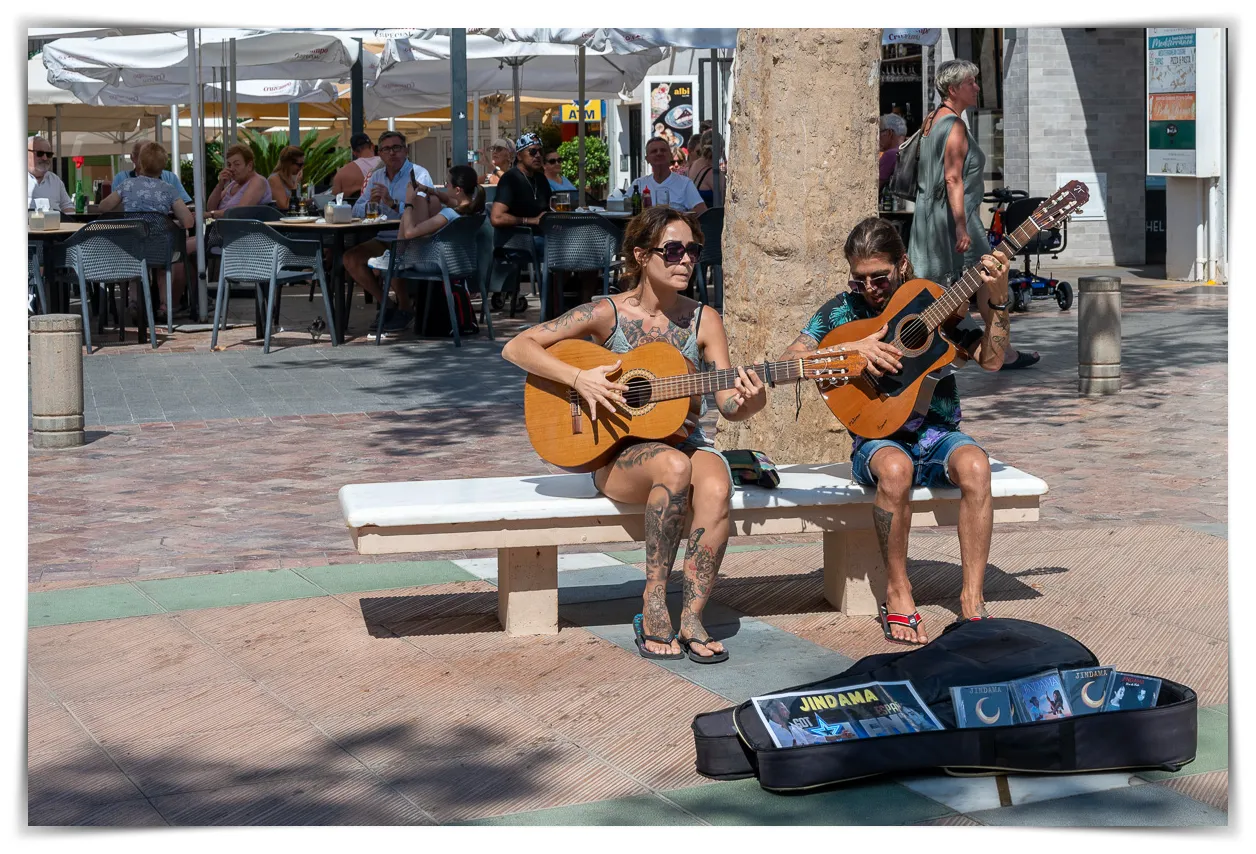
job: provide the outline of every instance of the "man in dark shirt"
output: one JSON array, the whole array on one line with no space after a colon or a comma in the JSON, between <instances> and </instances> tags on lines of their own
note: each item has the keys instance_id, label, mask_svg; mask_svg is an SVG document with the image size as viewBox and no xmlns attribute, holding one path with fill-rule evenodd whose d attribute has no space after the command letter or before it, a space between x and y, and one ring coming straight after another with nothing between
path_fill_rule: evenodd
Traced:
<instances>
[{"instance_id":1,"label":"man in dark shirt","mask_svg":"<svg viewBox=\"0 0 1256 854\"><path fill-rule=\"evenodd\" d=\"M539 226L542 215L549 210L552 191L543 171L542 148L539 137L533 133L526 133L516 141L516 164L499 179L490 215L491 224L496 228L495 246L502 246L512 235L511 226Z\"/></svg>"}]
</instances>

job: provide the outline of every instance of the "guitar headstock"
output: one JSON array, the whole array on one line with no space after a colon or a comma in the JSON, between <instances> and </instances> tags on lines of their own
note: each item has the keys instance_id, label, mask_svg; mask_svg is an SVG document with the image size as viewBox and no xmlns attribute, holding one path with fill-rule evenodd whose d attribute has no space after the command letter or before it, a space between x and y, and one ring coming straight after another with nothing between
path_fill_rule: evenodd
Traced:
<instances>
[{"instance_id":1,"label":"guitar headstock","mask_svg":"<svg viewBox=\"0 0 1256 854\"><path fill-rule=\"evenodd\" d=\"M824 382L833 385L839 385L861 375L867 367L867 359L857 352L849 352L833 348L826 348L803 360L803 378Z\"/></svg>"},{"instance_id":2,"label":"guitar headstock","mask_svg":"<svg viewBox=\"0 0 1256 854\"><path fill-rule=\"evenodd\" d=\"M1040 230L1046 230L1054 227L1076 213L1080 212L1081 207L1089 201L1089 190L1085 184L1076 180L1072 180L1037 207L1031 217L1034 223Z\"/></svg>"}]
</instances>

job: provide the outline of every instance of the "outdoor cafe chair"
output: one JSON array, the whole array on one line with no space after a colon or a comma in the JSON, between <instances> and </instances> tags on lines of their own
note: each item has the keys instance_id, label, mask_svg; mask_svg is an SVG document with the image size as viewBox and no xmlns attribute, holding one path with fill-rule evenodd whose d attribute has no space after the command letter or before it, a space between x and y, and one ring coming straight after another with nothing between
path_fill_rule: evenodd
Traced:
<instances>
[{"instance_id":1,"label":"outdoor cafe chair","mask_svg":"<svg viewBox=\"0 0 1256 854\"><path fill-rule=\"evenodd\" d=\"M722 206L709 208L698 216L698 224L703 233L703 251L694 267L699 301L705 304L711 304L722 313L723 303L722 249L722 233L724 221L724 210ZM707 274L709 270L715 287L715 302L711 303L707 289Z\"/></svg>"},{"instance_id":2,"label":"outdoor cafe chair","mask_svg":"<svg viewBox=\"0 0 1256 854\"><path fill-rule=\"evenodd\" d=\"M550 304L550 291L553 271L567 271L600 270L603 282L602 295L609 294L612 269L618 264L617 257L622 241L622 230L597 213L548 213L541 219L541 229L545 239L545 250L542 264L540 321L547 321Z\"/></svg>"},{"instance_id":3,"label":"outdoor cafe chair","mask_svg":"<svg viewBox=\"0 0 1256 854\"><path fill-rule=\"evenodd\" d=\"M482 301L481 314L486 323L489 339L493 340L492 323L487 286L477 274L476 238L487 215L481 213L459 217L431 235L407 240L399 239L392 242L389 251L390 258L375 333L377 346L381 341L389 290L394 279L442 281L455 347L461 347L461 337L451 283L456 282L469 293L468 282L478 281ZM430 286L427 290L420 329L425 331L433 293Z\"/></svg>"},{"instance_id":4,"label":"outdoor cafe chair","mask_svg":"<svg viewBox=\"0 0 1256 854\"><path fill-rule=\"evenodd\" d=\"M172 334L174 330L173 318L175 307L173 301L173 267L176 262L184 263L185 270L185 282L194 282L185 252L185 241L184 230L166 214L155 212L135 212L127 214L128 218L145 220L149 227L149 233L144 245L145 256L150 269L165 269L167 320L167 331Z\"/></svg>"},{"instance_id":5,"label":"outdoor cafe chair","mask_svg":"<svg viewBox=\"0 0 1256 854\"><path fill-rule=\"evenodd\" d=\"M216 305L211 337L211 348L216 347L219 329L226 317L232 282L253 282L258 306L264 313L263 353L269 353L273 321L278 308L280 285L305 281L314 276L322 291L326 324L331 331L333 347L340 343L323 268L321 241L292 239L279 233L265 223L254 220L231 218L216 223L223 243ZM263 293L262 282L268 283L268 290Z\"/></svg>"},{"instance_id":6,"label":"outdoor cafe chair","mask_svg":"<svg viewBox=\"0 0 1256 854\"><path fill-rule=\"evenodd\" d=\"M528 226L495 227L495 241L502 240L501 244L495 246L492 255L491 275L489 290L494 294L501 292L512 268L516 271L516 287L511 291L510 314L512 319L520 308L518 302L524 301L520 294L522 287L521 281L524 264L528 269L534 292L540 280L541 265L534 239L537 232Z\"/></svg>"},{"instance_id":7,"label":"outdoor cafe chair","mask_svg":"<svg viewBox=\"0 0 1256 854\"><path fill-rule=\"evenodd\" d=\"M126 296L126 284L134 280L140 281L146 312L151 346L155 349L157 345L145 247L149 232L149 225L142 219L124 218L99 220L85 226L65 241L64 266L74 272L78 281L85 339L89 355L93 352L91 343L88 290L88 281L105 285L107 290L106 301L113 301L113 285L123 283L119 300ZM121 310L118 317L120 339L125 340L125 323Z\"/></svg>"},{"instance_id":8,"label":"outdoor cafe chair","mask_svg":"<svg viewBox=\"0 0 1256 854\"><path fill-rule=\"evenodd\" d=\"M28 299L32 289L38 301L38 314L45 314L49 312L49 305L44 281L40 266L40 255L38 245L28 242Z\"/></svg>"}]
</instances>

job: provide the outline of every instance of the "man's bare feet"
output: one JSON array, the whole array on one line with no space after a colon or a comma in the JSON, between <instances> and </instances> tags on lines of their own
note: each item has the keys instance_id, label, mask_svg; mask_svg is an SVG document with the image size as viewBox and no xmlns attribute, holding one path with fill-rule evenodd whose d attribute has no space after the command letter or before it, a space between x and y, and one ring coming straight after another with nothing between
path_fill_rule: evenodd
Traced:
<instances>
[{"instance_id":1,"label":"man's bare feet","mask_svg":"<svg viewBox=\"0 0 1256 854\"><path fill-rule=\"evenodd\" d=\"M984 619L990 616L983 600L980 596L969 596L966 594L961 594L960 600L961 610L961 618L965 620L971 619L975 617Z\"/></svg>"},{"instance_id":2,"label":"man's bare feet","mask_svg":"<svg viewBox=\"0 0 1256 854\"><path fill-rule=\"evenodd\" d=\"M886 607L889 613L903 615L909 617L916 612L916 606L909 590L902 592L891 590L887 592ZM922 621L914 630L909 626L899 623L889 623L891 633L894 638L906 642L923 644L928 642L928 637Z\"/></svg>"}]
</instances>

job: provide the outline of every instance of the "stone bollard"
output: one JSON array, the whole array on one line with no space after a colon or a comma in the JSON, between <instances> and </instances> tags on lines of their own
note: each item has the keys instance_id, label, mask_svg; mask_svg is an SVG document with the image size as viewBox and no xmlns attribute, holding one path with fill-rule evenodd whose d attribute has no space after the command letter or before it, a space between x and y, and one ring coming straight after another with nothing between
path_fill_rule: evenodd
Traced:
<instances>
[{"instance_id":1,"label":"stone bollard","mask_svg":"<svg viewBox=\"0 0 1256 854\"><path fill-rule=\"evenodd\" d=\"M85 443L82 349L83 339L82 317L74 314L46 314L31 317L29 321L29 338L33 447L44 449L77 447Z\"/></svg>"},{"instance_id":2,"label":"stone bollard","mask_svg":"<svg viewBox=\"0 0 1256 854\"><path fill-rule=\"evenodd\" d=\"M1121 358L1121 281L1119 277L1104 276L1078 278L1078 390L1080 395L1091 396L1118 393L1121 388L1120 362Z\"/></svg>"}]
</instances>

